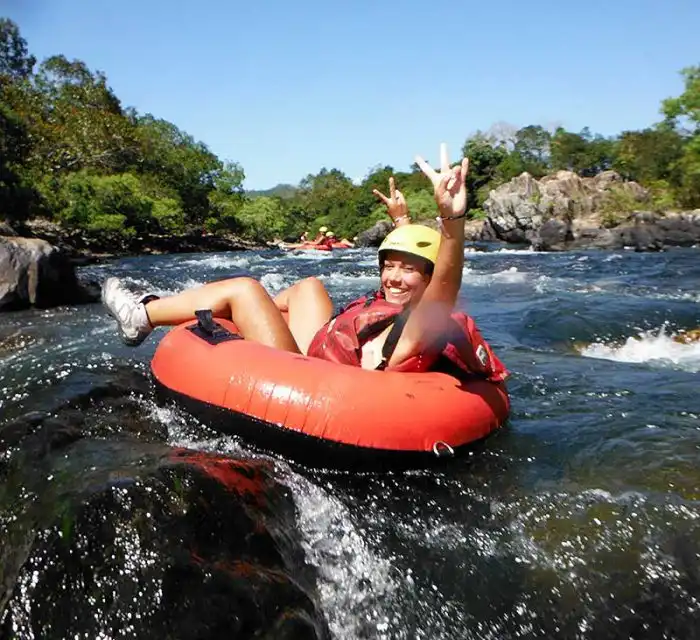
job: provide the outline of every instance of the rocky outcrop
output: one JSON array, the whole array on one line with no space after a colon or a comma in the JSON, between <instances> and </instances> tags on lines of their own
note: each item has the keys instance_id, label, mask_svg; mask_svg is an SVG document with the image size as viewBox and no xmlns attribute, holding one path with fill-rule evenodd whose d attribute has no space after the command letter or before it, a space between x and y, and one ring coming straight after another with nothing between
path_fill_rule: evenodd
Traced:
<instances>
[{"instance_id":1,"label":"rocky outcrop","mask_svg":"<svg viewBox=\"0 0 700 640\"><path fill-rule=\"evenodd\" d=\"M547 234L557 228L561 232L560 220L568 224L577 219L587 219L597 215L614 194L618 198L623 197L626 201L639 203L639 207L649 199L649 193L637 183L624 181L615 171L605 171L593 178L582 178L571 171L560 171L537 181L527 172L491 191L484 207L488 216L481 238L520 243L532 243L543 225L551 220L558 221L551 224Z\"/></svg>"},{"instance_id":2,"label":"rocky outcrop","mask_svg":"<svg viewBox=\"0 0 700 640\"><path fill-rule=\"evenodd\" d=\"M480 240L531 244L536 250L551 251L585 248L617 249L629 247L639 251L654 251L669 246L689 246L700 245L700 212L661 213L644 210L650 199L648 192L637 183L623 180L615 171L606 171L592 178L582 178L573 172L561 171L536 181L530 174L524 173L491 192L484 206L488 216L481 231ZM627 211L638 208L631 213L618 213L616 206Z\"/></svg>"},{"instance_id":3,"label":"rocky outcrop","mask_svg":"<svg viewBox=\"0 0 700 640\"><path fill-rule=\"evenodd\" d=\"M20 309L31 306L48 307L64 304L77 304L97 301L99 297L99 286L95 283L83 283L78 279L74 268L66 254L47 242L36 238L28 238L0 236L0 311Z\"/></svg>"}]
</instances>

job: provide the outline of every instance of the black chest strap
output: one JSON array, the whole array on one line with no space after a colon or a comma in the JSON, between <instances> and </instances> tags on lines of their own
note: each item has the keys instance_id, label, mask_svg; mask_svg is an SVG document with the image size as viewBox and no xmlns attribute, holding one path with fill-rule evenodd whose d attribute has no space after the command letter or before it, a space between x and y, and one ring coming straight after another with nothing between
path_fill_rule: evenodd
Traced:
<instances>
[{"instance_id":1,"label":"black chest strap","mask_svg":"<svg viewBox=\"0 0 700 640\"><path fill-rule=\"evenodd\" d=\"M409 316L410 310L406 309L393 318L393 325L384 343L382 350L382 361L376 369L379 370L384 370L388 365L388 363L395 350Z\"/></svg>"}]
</instances>

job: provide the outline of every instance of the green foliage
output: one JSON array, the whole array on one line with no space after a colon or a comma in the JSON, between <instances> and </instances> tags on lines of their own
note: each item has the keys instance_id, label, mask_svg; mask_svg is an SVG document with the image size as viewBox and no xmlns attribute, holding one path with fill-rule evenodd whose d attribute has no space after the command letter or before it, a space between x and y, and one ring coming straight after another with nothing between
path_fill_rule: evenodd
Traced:
<instances>
[{"instance_id":1,"label":"green foliage","mask_svg":"<svg viewBox=\"0 0 700 640\"><path fill-rule=\"evenodd\" d=\"M522 171L526 171L537 178L544 176L548 171L550 159L551 138L551 134L542 127L538 125L532 125L519 129L516 134L516 139L513 151L509 156L517 158L522 168L520 172L514 175L519 175Z\"/></svg>"},{"instance_id":2,"label":"green foliage","mask_svg":"<svg viewBox=\"0 0 700 640\"><path fill-rule=\"evenodd\" d=\"M0 18L0 81L25 80L31 75L36 59L28 53L27 43L21 36L17 25L7 18Z\"/></svg>"},{"instance_id":3,"label":"green foliage","mask_svg":"<svg viewBox=\"0 0 700 640\"><path fill-rule=\"evenodd\" d=\"M283 237L287 227L287 220L280 199L262 196L249 200L245 201L238 216L243 234L248 237L257 239L270 240Z\"/></svg>"},{"instance_id":4,"label":"green foliage","mask_svg":"<svg viewBox=\"0 0 700 640\"><path fill-rule=\"evenodd\" d=\"M566 131L560 126L551 138L551 169L556 170L564 169L572 171L584 176L593 176L600 172L611 168L615 154L615 141L598 135L593 136L586 127L579 134Z\"/></svg>"},{"instance_id":5,"label":"green foliage","mask_svg":"<svg viewBox=\"0 0 700 640\"><path fill-rule=\"evenodd\" d=\"M96 233L111 233L129 236L137 233L182 233L185 229L183 212L178 201L172 198L153 198L147 194L138 178L129 173L107 176L100 176L81 171L69 175L62 182L59 194L59 201L62 205L57 218L67 226L73 228L83 228Z\"/></svg>"},{"instance_id":6,"label":"green foliage","mask_svg":"<svg viewBox=\"0 0 700 640\"><path fill-rule=\"evenodd\" d=\"M651 203L652 209L659 212L663 212L673 209L677 206L677 199L672 186L666 180L656 180L645 183L650 193Z\"/></svg>"},{"instance_id":7,"label":"green foliage","mask_svg":"<svg viewBox=\"0 0 700 640\"><path fill-rule=\"evenodd\" d=\"M676 183L679 177L678 173L678 162L683 154L683 137L673 128L666 126L661 126L640 131L626 131L621 134L617 144L617 153L612 167L626 178L647 184L660 180Z\"/></svg>"},{"instance_id":8,"label":"green foliage","mask_svg":"<svg viewBox=\"0 0 700 640\"><path fill-rule=\"evenodd\" d=\"M119 236L126 238L134 236L136 231L133 228L126 225L126 216L118 214L111 214L95 213L83 226L89 231L96 235L109 236Z\"/></svg>"},{"instance_id":9,"label":"green foliage","mask_svg":"<svg viewBox=\"0 0 700 640\"><path fill-rule=\"evenodd\" d=\"M630 191L621 186L613 185L606 193L600 209L604 225L614 226L622 219L643 206L637 198Z\"/></svg>"},{"instance_id":10,"label":"green foliage","mask_svg":"<svg viewBox=\"0 0 700 640\"><path fill-rule=\"evenodd\" d=\"M91 175L85 172L76 172L66 177L62 182L61 196L66 205L59 213L59 219L71 227L93 227L96 220L111 216L120 216L127 230L145 230L153 207L153 200L141 191L138 179L129 173L111 176L101 176ZM102 221L102 225L110 225Z\"/></svg>"},{"instance_id":11,"label":"green foliage","mask_svg":"<svg viewBox=\"0 0 700 640\"><path fill-rule=\"evenodd\" d=\"M681 74L684 78L685 84L684 92L679 97L666 99L662 105L662 111L666 118L666 120L674 125L678 124L679 119L683 118L687 119L688 125L691 131L697 134L700 127L700 65L689 67L682 70Z\"/></svg>"},{"instance_id":12,"label":"green foliage","mask_svg":"<svg viewBox=\"0 0 700 640\"><path fill-rule=\"evenodd\" d=\"M600 217L600 221L601 225L605 228L612 228L617 226L625 220L626 216L619 213L619 212L608 209L601 212Z\"/></svg>"},{"instance_id":13,"label":"green foliage","mask_svg":"<svg viewBox=\"0 0 700 640\"><path fill-rule=\"evenodd\" d=\"M488 196L488 191L504 181L504 178L498 175L498 167L508 156L508 151L505 146L481 132L478 133L467 139L462 149L462 155L470 159L470 168L467 180L468 194L468 209L480 208Z\"/></svg>"},{"instance_id":14,"label":"green foliage","mask_svg":"<svg viewBox=\"0 0 700 640\"><path fill-rule=\"evenodd\" d=\"M688 207L700 207L700 65L684 69L682 72L685 82L684 92L678 97L665 100L662 106L662 110L666 118L666 123L679 131L684 138L684 142L682 154L676 165L680 175L676 191L678 200L681 205Z\"/></svg>"},{"instance_id":15,"label":"green foliage","mask_svg":"<svg viewBox=\"0 0 700 640\"><path fill-rule=\"evenodd\" d=\"M84 62L57 55L46 58L35 71L36 60L30 55L15 23L0 18L0 87L3 99L0 103L0 208L6 216L23 219L36 214L60 219L67 225L101 233L181 233L208 222L220 230L237 226L236 215L242 204L244 173L236 163L224 163L203 144L196 141L173 124L123 107L102 72L90 70Z\"/></svg>"},{"instance_id":16,"label":"green foliage","mask_svg":"<svg viewBox=\"0 0 700 640\"><path fill-rule=\"evenodd\" d=\"M151 212L151 216L157 225L163 232L173 234L182 234L186 232L185 215L178 201L173 198L162 198L153 200Z\"/></svg>"},{"instance_id":17,"label":"green foliage","mask_svg":"<svg viewBox=\"0 0 700 640\"><path fill-rule=\"evenodd\" d=\"M428 220L434 220L437 214L435 200L432 192L425 191L410 193L406 196L407 203L412 219L417 222Z\"/></svg>"}]
</instances>

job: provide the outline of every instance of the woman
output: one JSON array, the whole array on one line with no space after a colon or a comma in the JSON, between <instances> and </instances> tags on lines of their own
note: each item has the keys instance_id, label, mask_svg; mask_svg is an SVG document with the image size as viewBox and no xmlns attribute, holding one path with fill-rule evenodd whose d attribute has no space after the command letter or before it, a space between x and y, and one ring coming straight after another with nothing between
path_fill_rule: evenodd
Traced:
<instances>
[{"instance_id":1,"label":"woman","mask_svg":"<svg viewBox=\"0 0 700 640\"><path fill-rule=\"evenodd\" d=\"M438 172L419 156L415 161L432 182L439 213L440 232L411 223L405 199L391 179L389 197L375 190L375 194L385 203L396 228L386 238L379 250L381 288L377 293L352 304L332 319L333 305L322 283L316 277L302 280L272 298L257 280L250 278L237 278L209 284L164 298L148 297L140 301L123 287L116 278L108 278L103 285L103 302L117 320L124 341L131 345L139 345L156 326L177 324L194 319L195 309L210 309L215 317L233 319L243 337L275 348L371 369L432 370L443 355L465 371L482 374L489 379L502 380L508 374L478 332L472 320L463 314L452 314L461 284L464 259L464 221L467 198L465 181L468 170L467 158L451 169L445 144L441 148L441 166Z\"/></svg>"}]
</instances>

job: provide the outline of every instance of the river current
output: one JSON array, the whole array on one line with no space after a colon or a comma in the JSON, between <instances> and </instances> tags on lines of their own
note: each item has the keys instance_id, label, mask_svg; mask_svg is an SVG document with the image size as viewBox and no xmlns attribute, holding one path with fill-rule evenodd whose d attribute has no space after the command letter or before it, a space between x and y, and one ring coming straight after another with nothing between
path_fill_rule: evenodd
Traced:
<instances>
[{"instance_id":1,"label":"river current","mask_svg":"<svg viewBox=\"0 0 700 640\"><path fill-rule=\"evenodd\" d=\"M0 315L0 638L461 638L698 638L700 628L700 343L680 344L673 336L700 325L700 253L692 248L655 254L626 251L545 254L493 246L467 249L460 307L475 317L484 335L511 371L512 415L507 425L468 455L434 471L351 474L301 467L214 431L180 408L156 402L147 366L164 328L135 350L121 344L112 321L99 304ZM322 278L339 307L377 285L376 253L368 248L322 254L268 251L127 258L82 268L87 277L125 276L136 286L162 295L233 275L253 275L273 293L310 274Z\"/></svg>"}]
</instances>

